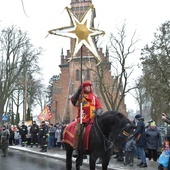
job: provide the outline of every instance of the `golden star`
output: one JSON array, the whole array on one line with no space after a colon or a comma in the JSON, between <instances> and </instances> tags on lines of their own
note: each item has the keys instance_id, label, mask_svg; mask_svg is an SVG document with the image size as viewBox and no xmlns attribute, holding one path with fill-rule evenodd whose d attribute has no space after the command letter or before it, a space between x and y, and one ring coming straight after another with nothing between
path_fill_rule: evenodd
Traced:
<instances>
[{"instance_id":1,"label":"golden star","mask_svg":"<svg viewBox=\"0 0 170 170\"><path fill-rule=\"evenodd\" d=\"M93 38L94 36L105 34L104 31L99 30L92 27L93 17L94 11L94 7L95 6L91 5L79 21L70 8L66 7L66 9L69 15L71 22L71 26L64 27L56 29L50 30L48 31L50 35L51 34L58 35L60 36L72 38L76 39L76 42L74 47L73 50L72 56L70 60L74 57L82 46L83 45L84 45L91 51L98 63L98 65L101 61L99 54L98 54L96 45Z\"/></svg>"}]
</instances>

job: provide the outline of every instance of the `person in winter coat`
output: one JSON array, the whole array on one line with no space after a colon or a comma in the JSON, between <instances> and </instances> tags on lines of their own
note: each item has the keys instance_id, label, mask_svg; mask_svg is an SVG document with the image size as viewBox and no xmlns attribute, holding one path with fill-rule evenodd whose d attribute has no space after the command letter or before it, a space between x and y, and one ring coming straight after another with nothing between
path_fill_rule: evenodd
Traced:
<instances>
[{"instance_id":1,"label":"person in winter coat","mask_svg":"<svg viewBox=\"0 0 170 170\"><path fill-rule=\"evenodd\" d=\"M31 132L30 134L31 125L28 125L27 127L28 133L26 135L26 142L27 146L30 145L31 145Z\"/></svg>"},{"instance_id":2,"label":"person in winter coat","mask_svg":"<svg viewBox=\"0 0 170 170\"><path fill-rule=\"evenodd\" d=\"M55 136L56 127L53 126L53 124L49 124L48 131L49 135L48 138L48 149L50 149L54 148Z\"/></svg>"},{"instance_id":3,"label":"person in winter coat","mask_svg":"<svg viewBox=\"0 0 170 170\"><path fill-rule=\"evenodd\" d=\"M146 146L146 136L145 129L144 118L139 114L138 113L135 117L135 119L137 123L135 132L132 135L132 137L136 139L136 144L139 156L141 160L141 162L137 165L143 168L146 167L147 167L146 158L145 152L144 149Z\"/></svg>"},{"instance_id":4,"label":"person in winter coat","mask_svg":"<svg viewBox=\"0 0 170 170\"><path fill-rule=\"evenodd\" d=\"M11 147L14 143L14 132L10 124L9 129L10 134L9 139L9 144Z\"/></svg>"},{"instance_id":5,"label":"person in winter coat","mask_svg":"<svg viewBox=\"0 0 170 170\"><path fill-rule=\"evenodd\" d=\"M156 126L155 122L153 120L150 124L150 125L146 131L146 146L148 150L148 158L150 161L152 157L154 161L157 161L157 152L158 146L159 146L163 145L161 143L161 135L159 131Z\"/></svg>"},{"instance_id":6,"label":"person in winter coat","mask_svg":"<svg viewBox=\"0 0 170 170\"><path fill-rule=\"evenodd\" d=\"M103 111L99 100L96 95L93 94L92 88L92 84L90 81L86 81L82 83L82 86L81 84L76 92L75 92L71 98L71 103L72 101L73 106L77 107L77 122L75 130L74 139L74 144L73 148L75 149L73 152L73 157L77 157L78 155L77 148L78 146L81 133L81 121L82 121L83 126L84 125L90 121L93 118L97 115L98 115L102 114L102 110ZM83 114L82 116L82 120L81 119L80 121L81 115L81 103L82 105L82 110Z\"/></svg>"},{"instance_id":7,"label":"person in winter coat","mask_svg":"<svg viewBox=\"0 0 170 170\"><path fill-rule=\"evenodd\" d=\"M61 146L62 142L62 125L60 124L56 126L55 136L57 140L56 139L57 146L56 144L57 148L60 148L61 150L62 144Z\"/></svg>"},{"instance_id":8,"label":"person in winter coat","mask_svg":"<svg viewBox=\"0 0 170 170\"><path fill-rule=\"evenodd\" d=\"M31 139L31 146L29 147L33 147L33 145L37 145L35 146L38 147L38 139L39 127L36 123L36 121L33 121L33 123L30 129Z\"/></svg>"},{"instance_id":9,"label":"person in winter coat","mask_svg":"<svg viewBox=\"0 0 170 170\"><path fill-rule=\"evenodd\" d=\"M24 121L23 121L21 126L18 126L19 132L21 136L21 142L22 140L21 146L25 146L27 143L26 134L27 136L28 131L27 126L26 126Z\"/></svg>"},{"instance_id":10,"label":"person in winter coat","mask_svg":"<svg viewBox=\"0 0 170 170\"><path fill-rule=\"evenodd\" d=\"M19 130L17 129L15 129L14 136L14 144L17 145L19 144L19 140L21 137L19 133Z\"/></svg>"},{"instance_id":11,"label":"person in winter coat","mask_svg":"<svg viewBox=\"0 0 170 170\"><path fill-rule=\"evenodd\" d=\"M162 120L169 125L170 125L170 120L169 116L168 118L167 115L164 113L162 113ZM170 144L170 126L168 126L167 129L166 139L169 141Z\"/></svg>"},{"instance_id":12,"label":"person in winter coat","mask_svg":"<svg viewBox=\"0 0 170 170\"><path fill-rule=\"evenodd\" d=\"M40 152L47 152L48 137L48 127L45 122L46 121L42 121L41 124L40 128L39 129L39 135L41 148Z\"/></svg>"},{"instance_id":13,"label":"person in winter coat","mask_svg":"<svg viewBox=\"0 0 170 170\"><path fill-rule=\"evenodd\" d=\"M6 157L8 152L9 138L9 134L10 136L9 128L8 130L4 124L2 127L2 131L0 133L0 145L2 152L1 158L2 157Z\"/></svg>"},{"instance_id":14,"label":"person in winter coat","mask_svg":"<svg viewBox=\"0 0 170 170\"><path fill-rule=\"evenodd\" d=\"M134 154L136 145L136 141L132 138L130 139L129 137L129 139L126 143L124 151L125 151L125 154L124 165L131 164L129 165L133 166Z\"/></svg>"}]
</instances>

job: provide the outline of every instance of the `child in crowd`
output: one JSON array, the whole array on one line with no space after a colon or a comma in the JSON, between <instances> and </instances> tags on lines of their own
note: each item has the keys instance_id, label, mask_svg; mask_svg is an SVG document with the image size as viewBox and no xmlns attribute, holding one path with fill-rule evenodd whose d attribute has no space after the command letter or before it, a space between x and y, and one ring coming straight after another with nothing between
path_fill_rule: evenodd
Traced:
<instances>
[{"instance_id":1,"label":"child in crowd","mask_svg":"<svg viewBox=\"0 0 170 170\"><path fill-rule=\"evenodd\" d=\"M134 153L135 151L136 141L132 138L128 140L125 146L125 154L124 165L131 164L129 165L133 166Z\"/></svg>"},{"instance_id":2,"label":"child in crowd","mask_svg":"<svg viewBox=\"0 0 170 170\"><path fill-rule=\"evenodd\" d=\"M15 145L18 145L19 143L20 136L19 131L17 128L14 133L14 139Z\"/></svg>"}]
</instances>

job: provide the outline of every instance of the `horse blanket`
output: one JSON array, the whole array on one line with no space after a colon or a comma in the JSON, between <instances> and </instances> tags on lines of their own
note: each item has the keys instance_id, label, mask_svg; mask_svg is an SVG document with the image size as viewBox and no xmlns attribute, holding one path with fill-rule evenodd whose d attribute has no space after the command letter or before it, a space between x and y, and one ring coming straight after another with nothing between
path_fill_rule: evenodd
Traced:
<instances>
[{"instance_id":1,"label":"horse blanket","mask_svg":"<svg viewBox=\"0 0 170 170\"><path fill-rule=\"evenodd\" d=\"M63 132L63 138L62 142L67 143L71 145L73 148L74 139L75 129L77 122L77 120L74 121L67 125ZM92 125L94 121L94 119L91 119L90 122L85 125L85 131L83 135L83 143L85 150L88 150L88 146L89 136Z\"/></svg>"}]
</instances>

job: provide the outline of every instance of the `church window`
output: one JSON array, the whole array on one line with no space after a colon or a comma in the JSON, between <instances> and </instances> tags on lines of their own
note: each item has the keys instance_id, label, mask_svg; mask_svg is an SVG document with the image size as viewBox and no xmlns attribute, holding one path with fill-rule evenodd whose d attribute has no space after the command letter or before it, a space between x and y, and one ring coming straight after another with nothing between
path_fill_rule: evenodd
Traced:
<instances>
[{"instance_id":1,"label":"church window","mask_svg":"<svg viewBox=\"0 0 170 170\"><path fill-rule=\"evenodd\" d=\"M76 73L76 81L79 81L80 77L80 72L77 68Z\"/></svg>"}]
</instances>

